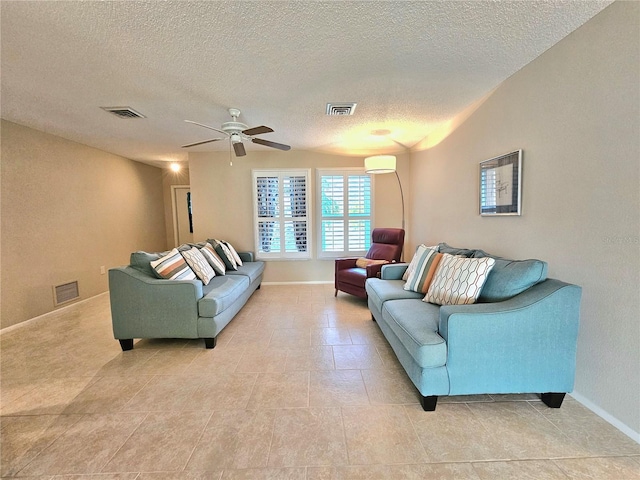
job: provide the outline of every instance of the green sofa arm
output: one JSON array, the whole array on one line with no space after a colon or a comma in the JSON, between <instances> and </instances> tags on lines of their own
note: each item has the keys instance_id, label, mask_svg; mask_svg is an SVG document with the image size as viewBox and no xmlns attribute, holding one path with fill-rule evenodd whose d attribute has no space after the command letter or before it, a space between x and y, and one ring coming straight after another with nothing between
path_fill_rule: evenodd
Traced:
<instances>
[{"instance_id":1,"label":"green sofa arm","mask_svg":"<svg viewBox=\"0 0 640 480\"><path fill-rule=\"evenodd\" d=\"M129 266L109 269L109 286L114 337L118 339L149 338L198 338L198 321L197 302L203 295L201 280L174 281L153 278Z\"/></svg>"},{"instance_id":2,"label":"green sofa arm","mask_svg":"<svg viewBox=\"0 0 640 480\"><path fill-rule=\"evenodd\" d=\"M380 278L384 280L400 280L404 274L409 265L408 263L394 263L390 264L386 264L382 265L381 274Z\"/></svg>"},{"instance_id":3,"label":"green sofa arm","mask_svg":"<svg viewBox=\"0 0 640 480\"><path fill-rule=\"evenodd\" d=\"M536 391L535 384L541 385L539 392L570 392L573 387L578 330L581 292L581 287L549 278L512 298L502 302L440 307L439 333L447 342L447 366L452 385L476 385L479 393L486 391L499 392L500 385L510 385L511 393L519 391L517 385L522 384L522 392ZM465 393L475 393L467 388Z\"/></svg>"}]
</instances>

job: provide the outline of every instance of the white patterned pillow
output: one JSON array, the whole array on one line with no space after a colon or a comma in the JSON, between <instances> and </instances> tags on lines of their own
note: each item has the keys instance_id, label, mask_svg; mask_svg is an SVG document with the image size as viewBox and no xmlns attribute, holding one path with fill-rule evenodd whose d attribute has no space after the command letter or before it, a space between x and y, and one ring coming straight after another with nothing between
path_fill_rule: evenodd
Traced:
<instances>
[{"instance_id":1,"label":"white patterned pillow","mask_svg":"<svg viewBox=\"0 0 640 480\"><path fill-rule=\"evenodd\" d=\"M207 285L216 274L206 259L197 247L193 247L189 250L181 252L187 263L191 268L199 279L202 280L203 284Z\"/></svg>"},{"instance_id":2,"label":"white patterned pillow","mask_svg":"<svg viewBox=\"0 0 640 480\"><path fill-rule=\"evenodd\" d=\"M232 255L237 266L242 266L242 261L240 257L235 249L230 243L225 241L220 242L227 246L231 254Z\"/></svg>"},{"instance_id":3,"label":"white patterned pillow","mask_svg":"<svg viewBox=\"0 0 640 480\"><path fill-rule=\"evenodd\" d=\"M161 278L175 280L195 280L196 276L178 250L179 249L173 248L168 254L157 260L149 262L151 266Z\"/></svg>"},{"instance_id":4,"label":"white patterned pillow","mask_svg":"<svg viewBox=\"0 0 640 480\"><path fill-rule=\"evenodd\" d=\"M419 255L419 251L429 248L434 250L439 251L438 246L434 246L428 247L422 243L421 245L417 247L416 251L409 265L402 276L402 280L407 280L409 276L415 268L418 260Z\"/></svg>"},{"instance_id":5,"label":"white patterned pillow","mask_svg":"<svg viewBox=\"0 0 640 480\"><path fill-rule=\"evenodd\" d=\"M224 262L216 252L214 248L211 244L207 242L200 250L203 255L208 262L214 270L216 274L221 275L225 275L226 271L226 266Z\"/></svg>"},{"instance_id":6,"label":"white patterned pillow","mask_svg":"<svg viewBox=\"0 0 640 480\"><path fill-rule=\"evenodd\" d=\"M495 259L489 257L479 258L468 258L444 254L443 255L430 286L423 301L441 305L458 305L475 303L488 276L495 263Z\"/></svg>"},{"instance_id":7,"label":"white patterned pillow","mask_svg":"<svg viewBox=\"0 0 640 480\"><path fill-rule=\"evenodd\" d=\"M404 288L405 290L412 291L419 293L427 293L428 290L443 254L439 253L437 248L430 248L420 245L411 263L412 269L407 278Z\"/></svg>"},{"instance_id":8,"label":"white patterned pillow","mask_svg":"<svg viewBox=\"0 0 640 480\"><path fill-rule=\"evenodd\" d=\"M227 269L232 270L237 270L237 264L230 250L226 244L219 240L214 239L208 241L214 248L216 252L224 262Z\"/></svg>"}]
</instances>

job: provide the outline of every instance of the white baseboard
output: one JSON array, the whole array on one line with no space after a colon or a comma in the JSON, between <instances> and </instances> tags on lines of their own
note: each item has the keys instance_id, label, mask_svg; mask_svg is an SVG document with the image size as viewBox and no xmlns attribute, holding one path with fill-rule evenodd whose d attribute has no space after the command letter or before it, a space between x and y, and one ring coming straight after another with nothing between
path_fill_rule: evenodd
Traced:
<instances>
[{"instance_id":1,"label":"white baseboard","mask_svg":"<svg viewBox=\"0 0 640 480\"><path fill-rule=\"evenodd\" d=\"M635 431L631 428L580 394L575 392L568 394L581 404L606 421L626 435L636 442L640 444L640 433Z\"/></svg>"},{"instance_id":2,"label":"white baseboard","mask_svg":"<svg viewBox=\"0 0 640 480\"><path fill-rule=\"evenodd\" d=\"M13 325L0 329L0 335L8 333L12 331L37 322L42 320L50 316L58 313L75 307L76 306L96 298L109 293L109 291L104 292L82 300L76 301L72 303L38 316Z\"/></svg>"},{"instance_id":3,"label":"white baseboard","mask_svg":"<svg viewBox=\"0 0 640 480\"><path fill-rule=\"evenodd\" d=\"M329 285L334 283L334 281L308 281L302 282L298 281L294 282L264 282L263 280L262 285L312 285L327 284Z\"/></svg>"}]
</instances>

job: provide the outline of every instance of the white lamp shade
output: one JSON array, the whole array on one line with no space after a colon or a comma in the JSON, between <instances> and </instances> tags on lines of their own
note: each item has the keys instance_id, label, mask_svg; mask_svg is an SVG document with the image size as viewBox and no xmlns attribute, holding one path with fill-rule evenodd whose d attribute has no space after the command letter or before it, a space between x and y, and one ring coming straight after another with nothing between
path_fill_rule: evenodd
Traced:
<instances>
[{"instance_id":1,"label":"white lamp shade","mask_svg":"<svg viewBox=\"0 0 640 480\"><path fill-rule=\"evenodd\" d=\"M392 173L396 171L396 157L392 155L379 155L365 158L364 162L365 168L365 172L368 174L381 174Z\"/></svg>"}]
</instances>

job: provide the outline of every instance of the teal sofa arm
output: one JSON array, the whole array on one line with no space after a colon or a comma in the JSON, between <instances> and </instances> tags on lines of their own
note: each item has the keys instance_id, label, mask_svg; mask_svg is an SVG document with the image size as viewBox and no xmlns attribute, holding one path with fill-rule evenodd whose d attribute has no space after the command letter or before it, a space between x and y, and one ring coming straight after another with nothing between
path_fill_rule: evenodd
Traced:
<instances>
[{"instance_id":1,"label":"teal sofa arm","mask_svg":"<svg viewBox=\"0 0 640 480\"><path fill-rule=\"evenodd\" d=\"M386 264L382 265L381 274L380 278L384 280L400 280L408 267L409 263L393 263L391 264Z\"/></svg>"},{"instance_id":2,"label":"teal sofa arm","mask_svg":"<svg viewBox=\"0 0 640 480\"><path fill-rule=\"evenodd\" d=\"M198 321L197 302L203 295L201 280L190 280L174 281L154 278L134 268L128 266L109 269L109 287L114 338L119 339L150 338L198 338Z\"/></svg>"},{"instance_id":3,"label":"teal sofa arm","mask_svg":"<svg viewBox=\"0 0 640 480\"><path fill-rule=\"evenodd\" d=\"M549 279L504 302L451 306L442 306L440 310L439 333L447 342L447 368L452 388L450 396L462 391L466 393L503 392L507 393L526 392L569 392L573 390L581 292L581 287Z\"/></svg>"}]
</instances>

